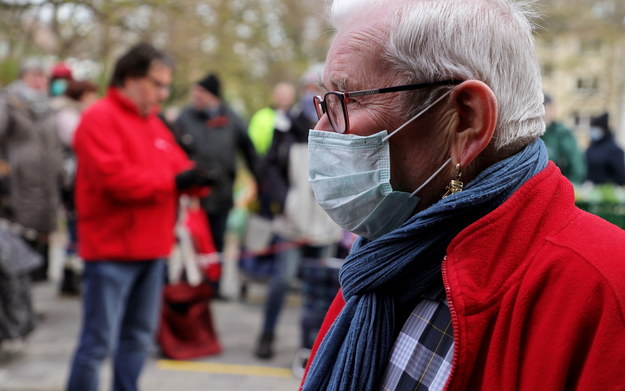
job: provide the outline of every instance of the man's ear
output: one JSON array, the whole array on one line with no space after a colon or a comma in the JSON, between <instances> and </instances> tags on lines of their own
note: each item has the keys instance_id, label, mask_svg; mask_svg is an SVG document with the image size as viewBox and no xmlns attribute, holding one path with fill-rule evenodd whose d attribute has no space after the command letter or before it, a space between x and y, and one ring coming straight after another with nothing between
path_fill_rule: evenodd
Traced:
<instances>
[{"instance_id":1,"label":"man's ear","mask_svg":"<svg viewBox=\"0 0 625 391\"><path fill-rule=\"evenodd\" d=\"M458 119L452 138L452 161L454 165L458 164L462 167L467 167L486 147L490 142L493 136L497 121L497 104L495 96L491 89L485 83L475 80L468 80L455 87L451 95L451 101Z\"/></svg>"}]
</instances>

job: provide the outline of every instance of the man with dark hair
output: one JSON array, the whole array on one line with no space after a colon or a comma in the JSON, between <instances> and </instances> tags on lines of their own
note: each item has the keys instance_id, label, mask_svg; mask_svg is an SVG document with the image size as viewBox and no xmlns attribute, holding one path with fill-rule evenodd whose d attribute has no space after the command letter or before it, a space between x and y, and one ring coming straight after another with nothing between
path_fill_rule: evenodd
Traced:
<instances>
[{"instance_id":1,"label":"man with dark hair","mask_svg":"<svg viewBox=\"0 0 625 391\"><path fill-rule=\"evenodd\" d=\"M182 110L174 125L175 130L183 145L197 165L210 170L215 178L215 182L212 186L210 194L201 200L202 208L206 211L217 251L223 252L225 231L229 212L233 205L233 188L236 172L236 156L238 151L242 154L251 173L257 178L257 155L253 145L247 133L247 127L241 119L222 99L221 83L217 75L210 73L191 87L192 104ZM219 286L215 292L219 296Z\"/></svg>"},{"instance_id":2,"label":"man with dark hair","mask_svg":"<svg viewBox=\"0 0 625 391\"><path fill-rule=\"evenodd\" d=\"M114 87L123 87L127 78L131 77L138 78L147 76L155 61L166 67L173 71L174 67L174 63L171 58L151 45L144 43L140 43L120 58L116 64L113 73L109 86Z\"/></svg>"},{"instance_id":3,"label":"man with dark hair","mask_svg":"<svg viewBox=\"0 0 625 391\"><path fill-rule=\"evenodd\" d=\"M188 160L167 129L155 114L159 104L168 97L174 64L161 52L150 45L140 44L131 49L118 60L107 95L85 111L75 135L74 146L78 162L76 178L76 201L80 242L79 255L85 260L83 294L83 325L67 386L67 391L94 391L98 389L99 367L108 354L112 354L113 374L113 391L134 391L144 362L153 345L164 278L164 260L169 254L174 241L173 230L176 217L176 203L179 192L209 183L207 177Z\"/></svg>"}]
</instances>

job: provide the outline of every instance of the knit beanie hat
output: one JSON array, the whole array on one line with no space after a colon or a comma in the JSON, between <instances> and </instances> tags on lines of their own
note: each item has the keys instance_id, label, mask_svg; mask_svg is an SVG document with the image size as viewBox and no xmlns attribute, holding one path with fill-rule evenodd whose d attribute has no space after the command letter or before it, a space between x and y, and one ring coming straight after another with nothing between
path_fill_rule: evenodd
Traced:
<instances>
[{"instance_id":1,"label":"knit beanie hat","mask_svg":"<svg viewBox=\"0 0 625 391\"><path fill-rule=\"evenodd\" d=\"M590 126L598 127L607 132L609 131L609 114L606 112L602 114L597 116L590 119Z\"/></svg>"},{"instance_id":2,"label":"knit beanie hat","mask_svg":"<svg viewBox=\"0 0 625 391\"><path fill-rule=\"evenodd\" d=\"M221 98L221 91L220 82L217 76L213 73L210 73L196 83L200 86L217 97L217 98Z\"/></svg>"},{"instance_id":3,"label":"knit beanie hat","mask_svg":"<svg viewBox=\"0 0 625 391\"><path fill-rule=\"evenodd\" d=\"M51 77L53 78L57 78L72 79L72 71L65 63L61 62L59 62L52 67L51 72Z\"/></svg>"}]
</instances>

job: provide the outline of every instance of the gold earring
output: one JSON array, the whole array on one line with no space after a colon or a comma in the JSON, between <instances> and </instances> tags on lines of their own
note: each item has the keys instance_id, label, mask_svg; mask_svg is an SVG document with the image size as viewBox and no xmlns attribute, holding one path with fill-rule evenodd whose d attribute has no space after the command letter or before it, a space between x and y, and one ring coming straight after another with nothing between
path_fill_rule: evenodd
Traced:
<instances>
[{"instance_id":1,"label":"gold earring","mask_svg":"<svg viewBox=\"0 0 625 391\"><path fill-rule=\"evenodd\" d=\"M446 188L447 192L444 194L442 198L444 198L450 195L454 194L463 190L463 183L464 182L460 181L461 175L461 167L459 163L455 165L456 173L455 179L451 180L449 185Z\"/></svg>"}]
</instances>

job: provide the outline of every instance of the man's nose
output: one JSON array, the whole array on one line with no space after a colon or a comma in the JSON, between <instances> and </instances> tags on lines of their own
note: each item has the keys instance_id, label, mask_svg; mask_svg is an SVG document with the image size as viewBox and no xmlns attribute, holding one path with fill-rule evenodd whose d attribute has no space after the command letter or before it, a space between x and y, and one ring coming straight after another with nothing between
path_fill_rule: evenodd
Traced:
<instances>
[{"instance_id":1,"label":"man's nose","mask_svg":"<svg viewBox=\"0 0 625 391\"><path fill-rule=\"evenodd\" d=\"M159 101L162 102L166 101L170 94L169 89L161 89L159 92Z\"/></svg>"},{"instance_id":2,"label":"man's nose","mask_svg":"<svg viewBox=\"0 0 625 391\"><path fill-rule=\"evenodd\" d=\"M327 114L324 114L318 121L315 126L314 129L315 130L329 131L333 131L332 125L329 122Z\"/></svg>"}]
</instances>

